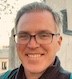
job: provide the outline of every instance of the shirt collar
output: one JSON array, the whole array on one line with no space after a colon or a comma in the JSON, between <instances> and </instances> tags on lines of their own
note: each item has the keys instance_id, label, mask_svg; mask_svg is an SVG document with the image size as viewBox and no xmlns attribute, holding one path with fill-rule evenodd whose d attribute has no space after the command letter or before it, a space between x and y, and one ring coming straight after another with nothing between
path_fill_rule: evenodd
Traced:
<instances>
[{"instance_id":1,"label":"shirt collar","mask_svg":"<svg viewBox=\"0 0 72 79\"><path fill-rule=\"evenodd\" d=\"M60 68L60 62L58 57L56 56L55 60L53 65L47 68L46 70L39 79L55 79L55 76L58 72Z\"/></svg>"}]
</instances>

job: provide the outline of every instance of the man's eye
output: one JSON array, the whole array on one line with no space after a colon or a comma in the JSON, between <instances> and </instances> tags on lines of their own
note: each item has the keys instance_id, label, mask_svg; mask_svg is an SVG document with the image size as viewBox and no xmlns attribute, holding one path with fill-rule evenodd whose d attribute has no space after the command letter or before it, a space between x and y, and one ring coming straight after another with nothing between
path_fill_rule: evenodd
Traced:
<instances>
[{"instance_id":1,"label":"man's eye","mask_svg":"<svg viewBox=\"0 0 72 79\"><path fill-rule=\"evenodd\" d=\"M50 37L50 34L39 34L39 38L45 38L43 39L48 38Z\"/></svg>"},{"instance_id":2,"label":"man's eye","mask_svg":"<svg viewBox=\"0 0 72 79\"><path fill-rule=\"evenodd\" d=\"M51 35L49 34L41 34L38 36L43 37L49 37Z\"/></svg>"},{"instance_id":3,"label":"man's eye","mask_svg":"<svg viewBox=\"0 0 72 79\"><path fill-rule=\"evenodd\" d=\"M29 35L27 34L26 34L19 35L19 38L22 39L28 39L29 37Z\"/></svg>"}]
</instances>

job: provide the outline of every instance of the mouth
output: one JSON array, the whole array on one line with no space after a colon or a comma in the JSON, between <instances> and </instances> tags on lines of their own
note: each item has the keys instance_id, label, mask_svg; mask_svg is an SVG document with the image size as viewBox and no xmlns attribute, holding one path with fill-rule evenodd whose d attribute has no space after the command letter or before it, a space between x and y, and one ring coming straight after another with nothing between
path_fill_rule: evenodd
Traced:
<instances>
[{"instance_id":1,"label":"mouth","mask_svg":"<svg viewBox=\"0 0 72 79\"><path fill-rule=\"evenodd\" d=\"M31 53L29 54L24 54L30 58L39 58L45 54L34 54L36 53L32 54Z\"/></svg>"}]
</instances>

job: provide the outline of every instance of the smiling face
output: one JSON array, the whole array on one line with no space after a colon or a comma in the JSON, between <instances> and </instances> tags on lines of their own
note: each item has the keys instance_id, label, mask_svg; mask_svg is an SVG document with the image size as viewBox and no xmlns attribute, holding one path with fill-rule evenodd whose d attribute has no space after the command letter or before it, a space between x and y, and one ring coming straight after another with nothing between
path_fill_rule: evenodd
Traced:
<instances>
[{"instance_id":1,"label":"smiling face","mask_svg":"<svg viewBox=\"0 0 72 79\"><path fill-rule=\"evenodd\" d=\"M41 44L37 43L35 39L33 38L27 43L29 44L19 44L17 43L16 45L18 54L23 66L24 66L25 70L29 72L36 73L43 72L45 69L53 64L57 51L60 49L61 43L61 36L53 36L53 39L51 43L49 44ZM24 32L26 32L32 35L34 35L42 31L47 31L51 33L56 33L57 29L56 31L56 25L54 21L53 17L51 13L47 11L43 11L45 12L33 12L27 13L22 16L21 17L18 23L17 28L17 33Z\"/></svg>"}]
</instances>

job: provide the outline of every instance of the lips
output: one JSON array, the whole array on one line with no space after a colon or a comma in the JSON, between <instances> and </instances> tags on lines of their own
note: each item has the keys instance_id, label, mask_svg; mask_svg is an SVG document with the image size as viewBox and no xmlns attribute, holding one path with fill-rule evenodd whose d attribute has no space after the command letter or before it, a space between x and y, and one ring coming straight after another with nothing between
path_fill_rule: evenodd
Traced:
<instances>
[{"instance_id":1,"label":"lips","mask_svg":"<svg viewBox=\"0 0 72 79\"><path fill-rule=\"evenodd\" d=\"M45 54L39 54L35 53L37 54L33 53L30 53L25 55L28 56L30 58L38 58L42 56L43 55Z\"/></svg>"}]
</instances>

